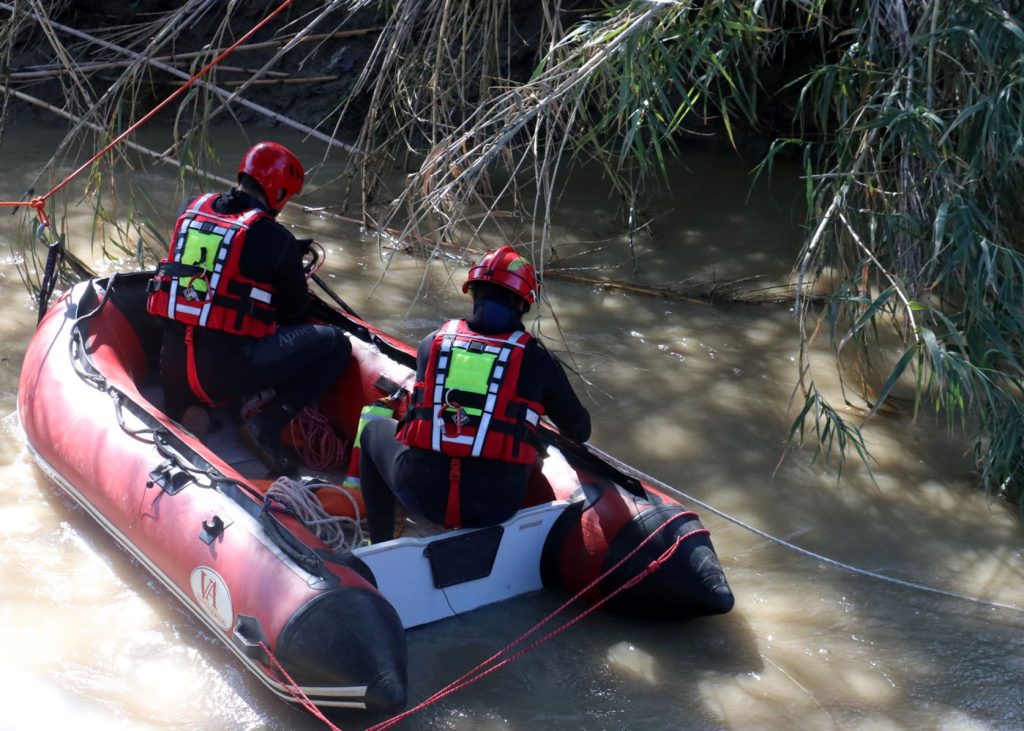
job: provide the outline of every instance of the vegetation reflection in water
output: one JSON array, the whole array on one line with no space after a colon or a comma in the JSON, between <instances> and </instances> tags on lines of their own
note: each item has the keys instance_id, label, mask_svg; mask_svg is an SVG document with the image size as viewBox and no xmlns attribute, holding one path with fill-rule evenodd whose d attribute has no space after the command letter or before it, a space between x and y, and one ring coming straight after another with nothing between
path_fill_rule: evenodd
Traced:
<instances>
[{"instance_id":1,"label":"vegetation reflection in water","mask_svg":"<svg viewBox=\"0 0 1024 731\"><path fill-rule=\"evenodd\" d=\"M850 575L783 550L703 510L740 603L730 616L678 626L630 623L601 614L411 723L410 728L470 727L625 728L843 727L876 722L905 728L946 724L986 726L992 718L1016 719L1015 619ZM724 511L814 551L895 576L1021 604L1017 521L970 493L969 463L945 436L896 414L876 419L865 432L876 455L875 487L863 472L850 467L839 482L800 453L775 469L784 446L793 363L792 316L786 307L747 306L716 308L552 281L547 288L568 340L558 346L590 386L581 386L596 417L595 444ZM20 719L43 708L59 720L129 718L128 725L174 726L183 709L214 724L236 717L271 728L318 727L249 684L226 655L89 521L44 483L16 436L5 441L2 508L4 585L18 587L19 600L3 600L7 673L18 676ZM386 279L374 288L384 269L373 240L360 239L355 229L297 211L285 220L299 232L314 231L332 248L326 277L357 311L410 340L461 306L459 269L438 261L429 266L422 296L409 305L424 280L422 260L395 252ZM409 634L414 695L424 697L512 639L557 605L561 597L542 595ZM13 412L17 365L35 317L15 274L8 268L3 309L24 314L6 325L12 357L3 373L9 381L8 413ZM713 155L687 160L696 178L744 191L748 182ZM169 218L178 202L173 182L154 172L144 181ZM75 214L70 237L87 257L90 217ZM603 238L615 225L592 213L587 238ZM713 240L718 219L704 228L689 216L678 225ZM578 216L556 223L557 237L578 235ZM720 213L741 228L748 212L723 204ZM757 247L737 242L731 252L754 261ZM785 261L775 252L761 266L785 272ZM122 266L97 255L88 261L107 272ZM764 242L764 250L779 251L788 236L780 224L781 241ZM359 728L367 722L354 716L340 719L342 728ZM151 672L187 681L156 683ZM692 271L715 265L689 259Z\"/></svg>"},{"instance_id":2,"label":"vegetation reflection in water","mask_svg":"<svg viewBox=\"0 0 1024 731\"><path fill-rule=\"evenodd\" d=\"M499 5L468 3L375 3L363 0L340 7L294 2L300 20L274 25L276 41L245 44L237 53L262 61L230 87L247 113L283 121L326 146L326 154L353 154L346 179L331 179L331 205L339 205L337 190L349 190L355 219L439 256L467 254L507 228L508 215L525 217L525 242L550 276L559 273L557 243L549 226L574 159L600 166L624 230L624 245L635 264L637 239L651 223L645 210L675 157L692 139L710 134L744 150L765 175L782 155L801 161L806 184L807 228L792 256L796 272L799 355L794 376L802 403L790 435L798 443L810 435L825 460L841 468L850 449L867 459L860 423L881 408L937 409L954 425L963 423L973 443L981 485L1005 498L1018 499L1022 433L1019 305L1023 268L1018 247L1022 99L1019 87L1024 30L1018 17L996 0L917 3L883 0L854 4L777 0L753 3L657 3L607 0L582 8L541 5L512 15ZM37 104L76 123L54 157L61 159L153 107L153 78L189 78L185 70L156 56L172 47L197 45L176 62L206 62L263 17L231 6L202 22L210 37L182 35L205 11L186 5L139 19L135 39L121 29L84 33L90 50L71 49L55 31L44 37L58 65L14 69L15 101ZM215 170L219 151L210 143L209 124L227 119L221 77L213 76L175 103L176 138L152 151L186 171ZM11 18L4 50L20 62L46 24L66 35L76 16L60 3L22 8L2 4ZM808 347L821 328L843 354L843 397L829 395ZM307 43L337 50L327 65L344 60L348 76L291 76L318 55ZM23 90L58 77L77 52L85 55L52 103ZM296 82L273 110L251 101L266 80ZM102 221L104 192L113 169L103 164L91 170L90 188ZM825 309L804 288L823 275L834 281ZM340 93L337 98L316 99L314 81ZM410 174L398 179L389 172L397 159L409 165ZM878 357L893 333L897 357ZM358 58L337 45L359 43L367 50ZM347 130L348 142L323 131ZM909 387L912 403L896 399Z\"/></svg>"},{"instance_id":3,"label":"vegetation reflection in water","mask_svg":"<svg viewBox=\"0 0 1024 731\"><path fill-rule=\"evenodd\" d=\"M611 414L594 439L676 485L699 486L702 496L737 514L754 513L773 534L799 536L806 545L962 590L1016 599L1019 580L1019 527L959 487L971 479L940 419L909 427L905 414L874 419L861 434L874 457L874 489L860 469L848 465L840 488L799 456L774 471L791 414L785 410L795 373L802 374L811 410L843 402L838 380L822 368L804 369L808 357L832 367L831 347L811 341L813 318L822 313L846 351L867 344L873 323L892 317L908 339L882 360L923 374L902 393L886 390L898 380L865 373L871 404L854 401L854 419L886 396L914 394L919 383L953 414L964 405L978 419L979 435L998 437L982 455L983 477L1011 497L1019 442L1017 385L1019 269L1013 192L1021 189L1013 143L1020 135L1019 96L1012 85L1019 61L1020 23L994 3L907 4L892 0L835 8L799 3L646 4L637 14L615 8L556 47L570 59L586 60L586 41L613 32L631 51L602 57L610 80L640 71L655 79L625 97L624 111L637 110L636 98L662 99L644 89L667 88L657 72L703 71L681 81L731 121L763 119L764 107L750 80L765 67L729 59L777 59L776 50L808 41L833 55L808 61L801 128L787 129L767 159L777 164L784 147L804 150L809 222L798 273L836 272L838 297L828 309L803 299L804 345L778 346L792 335L788 315L647 302L625 295L548 287L558 316L580 302L579 316L561 318L580 372L594 384L593 399ZM606 682L595 691L576 677L573 696L596 699L586 711L598 726L629 727L649 704L662 722L687 714L694 726L745 725L840 727L852 723L996 726L1019 719L1011 659L1020 643L999 618L989 623L969 610L809 567L725 524L710 526L737 563L728 569L748 598L737 617L717 626L702 624L703 645L687 631L668 630L676 652L658 656L666 631L631 630L669 669L648 696L605 669L606 649L569 655ZM385 283L359 308L412 335L435 316L459 263L423 265L397 257ZM481 208L463 205L481 187L473 168L438 164L412 175L407 209L442 202L441 231L463 232L457 213ZM489 694L486 690L463 707L470 718L501 718L516 681L539 694L544 660ZM654 126L623 135L620 116L602 118L615 133L583 142L635 141L641 157L672 141ZM123 240L132 254L138 230L121 239L109 233L125 219L111 208L106 230L68 224L76 247L97 237L92 253ZM352 238L337 281L381 274L374 250ZM551 157L535 162L541 184L524 182L530 224L549 215L543 194L555 176ZM661 254L636 230L608 234L622 252L641 243L641 261L673 262L680 253ZM576 220L536 232L537 254L546 258L578 224ZM346 237L327 215L291 221L336 240ZM14 475L33 501L38 487L18 457ZM620 641L622 630L599 622L596 645ZM580 75L570 91L604 88L597 73ZM677 53L673 64L644 64L644 51ZM505 119L512 98L499 95L487 109ZM627 175L624 221L637 211ZM461 128L457 109L436 136ZM423 221L416 240L429 241L438 232ZM421 639L420 655L432 655L437 637ZM539 111L567 115L574 107L552 104ZM677 107L643 120L675 120ZM456 92L465 78L440 75ZM166 223L149 214L155 239ZM531 158L528 143L507 159ZM738 202L748 187L731 181ZM397 17L382 38L401 32ZM432 93L461 98L437 85ZM380 72L382 88L396 78ZM231 144L216 144L225 160ZM557 123L531 128L558 132ZM17 168L36 172L34 159ZM554 702L538 713L558 714ZM28 184L4 195L20 197ZM28 580L18 568L14 585Z\"/></svg>"}]
</instances>

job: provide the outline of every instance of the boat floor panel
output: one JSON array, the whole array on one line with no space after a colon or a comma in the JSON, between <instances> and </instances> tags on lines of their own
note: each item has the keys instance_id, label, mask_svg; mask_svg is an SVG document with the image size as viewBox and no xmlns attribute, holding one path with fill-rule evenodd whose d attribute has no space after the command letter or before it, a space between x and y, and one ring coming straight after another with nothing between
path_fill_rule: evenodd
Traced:
<instances>
[{"instance_id":1,"label":"boat floor panel","mask_svg":"<svg viewBox=\"0 0 1024 731\"><path fill-rule=\"evenodd\" d=\"M206 447L245 478L255 480L272 479L277 476L269 472L256 455L243 441L240 432L241 419L234 406L211 408L211 429L204 443ZM311 470L300 462L300 471L303 476L317 477L331 483L339 483L344 477L344 471ZM162 388L158 383L140 389L142 396L159 410L163 410L164 397Z\"/></svg>"}]
</instances>

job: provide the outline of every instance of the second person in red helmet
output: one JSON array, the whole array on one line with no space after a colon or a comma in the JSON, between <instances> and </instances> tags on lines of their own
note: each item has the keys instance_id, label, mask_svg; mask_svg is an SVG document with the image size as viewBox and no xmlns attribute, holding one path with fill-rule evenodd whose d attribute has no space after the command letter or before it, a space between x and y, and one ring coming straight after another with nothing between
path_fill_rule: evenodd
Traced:
<instances>
[{"instance_id":1,"label":"second person in red helmet","mask_svg":"<svg viewBox=\"0 0 1024 731\"><path fill-rule=\"evenodd\" d=\"M208 407L233 403L246 396L272 388L275 394L258 416L242 424L242 435L270 471L282 474L294 472L294 466L283 454L278 436L288 422L336 380L351 358L351 345L342 331L332 326L303 323L310 302L300 245L290 231L275 220L290 198L302 190L305 169L292 151L274 142L259 142L246 152L238 167L238 186L222 194L205 194L187 201L174 227L169 254L159 265L150 286L147 310L165 321L159 368L168 414L200 434L208 428Z\"/></svg>"},{"instance_id":2,"label":"second person in red helmet","mask_svg":"<svg viewBox=\"0 0 1024 731\"><path fill-rule=\"evenodd\" d=\"M467 318L448 321L420 342L417 360L417 381L408 411L401 424L391 419L376 419L366 423L360 437L360 478L371 540L376 543L393 538L396 498L409 512L450 528L492 525L508 519L520 508L526 493L530 469L542 448L538 436L539 419L546 414L568 438L583 442L590 436L590 416L575 394L559 362L523 327L522 318L534 302L539 287L534 267L508 245L487 253L470 271L462 289L473 297L473 313Z\"/></svg>"}]
</instances>

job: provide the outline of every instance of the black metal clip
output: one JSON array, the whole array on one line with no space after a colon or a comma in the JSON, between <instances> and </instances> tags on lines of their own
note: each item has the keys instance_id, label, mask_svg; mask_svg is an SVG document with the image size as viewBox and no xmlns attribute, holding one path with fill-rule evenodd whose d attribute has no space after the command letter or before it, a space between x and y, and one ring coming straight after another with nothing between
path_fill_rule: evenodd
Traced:
<instances>
[{"instance_id":1,"label":"black metal clip","mask_svg":"<svg viewBox=\"0 0 1024 731\"><path fill-rule=\"evenodd\" d=\"M208 545L225 531L226 526L223 520L218 515L214 515L202 522L202 530L199 535L200 540Z\"/></svg>"},{"instance_id":2,"label":"black metal clip","mask_svg":"<svg viewBox=\"0 0 1024 731\"><path fill-rule=\"evenodd\" d=\"M239 614L233 632L232 640L247 658L266 664L268 660L267 654L263 647L266 640L258 619L251 616Z\"/></svg>"},{"instance_id":3,"label":"black metal clip","mask_svg":"<svg viewBox=\"0 0 1024 731\"><path fill-rule=\"evenodd\" d=\"M146 484L147 487L159 486L167 495L175 495L183 489L190 483L194 481L192 475L180 468L177 462L173 459L167 459L155 469L149 473L149 479Z\"/></svg>"}]
</instances>

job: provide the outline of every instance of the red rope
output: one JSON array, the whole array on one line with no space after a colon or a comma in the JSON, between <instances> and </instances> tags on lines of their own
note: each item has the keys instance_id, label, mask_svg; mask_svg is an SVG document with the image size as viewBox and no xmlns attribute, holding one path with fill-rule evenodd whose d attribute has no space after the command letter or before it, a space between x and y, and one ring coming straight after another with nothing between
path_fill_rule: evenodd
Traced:
<instances>
[{"instance_id":1,"label":"red rope","mask_svg":"<svg viewBox=\"0 0 1024 731\"><path fill-rule=\"evenodd\" d=\"M710 534L707 528L696 529L678 537L659 557L651 561L645 569L576 616L513 655L497 662L498 658L523 641L552 619L578 600L637 553L649 542L673 521L685 516L697 516L694 512L688 511L671 516L623 558L518 638L462 676L414 707L385 721L370 727L366 731L383 731L392 727L409 716L474 683L527 654L588 616L620 593L633 587L668 561L683 542L694 535Z\"/></svg>"},{"instance_id":2,"label":"red rope","mask_svg":"<svg viewBox=\"0 0 1024 731\"><path fill-rule=\"evenodd\" d=\"M33 198L28 201L0 201L0 207L20 207L27 206L35 209L40 222L46 227L50 227L50 223L45 210L45 201L52 193L52 191L45 196L37 197Z\"/></svg>"},{"instance_id":3,"label":"red rope","mask_svg":"<svg viewBox=\"0 0 1024 731\"><path fill-rule=\"evenodd\" d=\"M306 407L290 422L289 427L292 443L299 446L299 451L305 464L313 470L329 470L347 466L347 445L334 431L325 415L314 408Z\"/></svg>"},{"instance_id":4,"label":"red rope","mask_svg":"<svg viewBox=\"0 0 1024 731\"><path fill-rule=\"evenodd\" d=\"M272 671L276 670L286 679L282 684L292 697L296 700L313 715L324 723L332 731L343 731L333 724L305 694L277 659L265 642L260 641L259 645L266 653L270 661L268 665Z\"/></svg>"},{"instance_id":5,"label":"red rope","mask_svg":"<svg viewBox=\"0 0 1024 731\"><path fill-rule=\"evenodd\" d=\"M294 1L285 0L277 8L231 45L212 61L195 74L150 111L97 153L48 192L29 201L0 201L0 207L12 207L29 206L36 209L40 222L49 228L50 223L45 211L45 202L62 189L72 180L93 164L144 123L148 121L172 101L183 93L195 82L271 21L276 16Z\"/></svg>"},{"instance_id":6,"label":"red rope","mask_svg":"<svg viewBox=\"0 0 1024 731\"><path fill-rule=\"evenodd\" d=\"M499 661L500 657L522 642L588 592L640 551L648 543L671 523L683 517L695 517L697 513L686 511L670 517L626 555L593 581L504 648L411 709L370 727L365 731L382 731L391 728L409 716L482 679L522 657L584 619L619 594L635 586L670 560L680 545L690 537L710 533L706 528L696 529L676 538L672 544L640 572L576 616L557 627L513 655ZM261 641L260 646L266 653L269 660L268 666L272 672L279 673L284 679L281 683L292 697L332 731L340 731L306 695L277 659L267 644Z\"/></svg>"}]
</instances>

